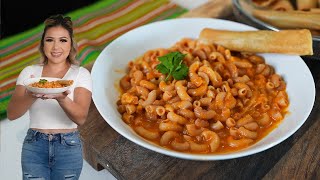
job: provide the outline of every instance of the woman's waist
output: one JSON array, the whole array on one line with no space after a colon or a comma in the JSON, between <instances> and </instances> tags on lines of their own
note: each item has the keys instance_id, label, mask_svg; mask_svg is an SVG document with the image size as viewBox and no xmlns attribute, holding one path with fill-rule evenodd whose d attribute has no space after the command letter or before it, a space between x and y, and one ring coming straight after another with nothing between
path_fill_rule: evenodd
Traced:
<instances>
[{"instance_id":1,"label":"woman's waist","mask_svg":"<svg viewBox=\"0 0 320 180\"><path fill-rule=\"evenodd\" d=\"M81 141L79 131L77 130L71 132L63 133L45 133L29 128L24 142L30 142L37 141L41 139L47 141L54 142L58 142L62 144L74 146L77 145L81 145Z\"/></svg>"},{"instance_id":2,"label":"woman's waist","mask_svg":"<svg viewBox=\"0 0 320 180\"><path fill-rule=\"evenodd\" d=\"M50 134L54 135L55 134L59 134L64 133L62 134L68 133L72 133L78 131L78 129L77 128L67 129L43 129L35 128L31 128L32 130L40 132L46 134Z\"/></svg>"},{"instance_id":3,"label":"woman's waist","mask_svg":"<svg viewBox=\"0 0 320 180\"><path fill-rule=\"evenodd\" d=\"M57 133L62 133L71 132L77 129L78 125L75 123L65 115L59 115L55 116L52 114L46 115L48 116L40 115L30 114L30 123L29 127L33 129L38 130L44 133L52 133L50 134Z\"/></svg>"}]
</instances>

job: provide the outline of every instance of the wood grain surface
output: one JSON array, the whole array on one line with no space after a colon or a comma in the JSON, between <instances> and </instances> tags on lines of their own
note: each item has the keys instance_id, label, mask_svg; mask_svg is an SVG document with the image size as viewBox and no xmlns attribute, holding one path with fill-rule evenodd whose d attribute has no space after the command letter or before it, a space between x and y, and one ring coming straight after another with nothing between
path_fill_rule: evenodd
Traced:
<instances>
[{"instance_id":1,"label":"wood grain surface","mask_svg":"<svg viewBox=\"0 0 320 180\"><path fill-rule=\"evenodd\" d=\"M232 15L232 0L209 0L208 2L186 13L180 16L181 18L190 17L201 17L221 18L230 17L228 16Z\"/></svg>"},{"instance_id":2,"label":"wood grain surface","mask_svg":"<svg viewBox=\"0 0 320 180\"><path fill-rule=\"evenodd\" d=\"M216 161L196 161L179 159L154 152L138 145L126 139L111 128L101 116L92 102L89 112L88 118L85 124L79 128L84 145L84 156L91 166L98 170L105 168L118 179L173 179L177 180L194 179L277 179L320 179L320 111L319 113L320 100L317 96L315 102L312 112L304 124L299 130L286 140L270 149L256 154L236 159ZM183 17L195 17L199 16L203 17L204 12L208 12L207 17L228 18L233 18L230 8L231 4L229 0L213 0L208 4L204 5L199 9L188 13ZM312 72L316 85L316 94L320 94L320 61L316 61L303 57L304 60ZM219 9L214 12L211 11L211 8ZM222 10L230 12L217 12ZM86 68L91 69L91 65ZM219 4L219 8L215 5Z\"/></svg>"}]
</instances>

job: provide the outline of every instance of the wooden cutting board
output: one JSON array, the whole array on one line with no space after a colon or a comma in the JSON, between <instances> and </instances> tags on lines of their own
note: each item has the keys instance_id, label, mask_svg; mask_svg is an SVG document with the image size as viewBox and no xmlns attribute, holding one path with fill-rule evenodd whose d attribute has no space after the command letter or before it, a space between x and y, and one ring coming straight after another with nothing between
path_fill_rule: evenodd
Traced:
<instances>
[{"instance_id":1,"label":"wooden cutting board","mask_svg":"<svg viewBox=\"0 0 320 180\"><path fill-rule=\"evenodd\" d=\"M224 18L232 16L232 0L209 0L208 2L186 13L179 17L185 18L183 17L203 17L220 18Z\"/></svg>"}]
</instances>

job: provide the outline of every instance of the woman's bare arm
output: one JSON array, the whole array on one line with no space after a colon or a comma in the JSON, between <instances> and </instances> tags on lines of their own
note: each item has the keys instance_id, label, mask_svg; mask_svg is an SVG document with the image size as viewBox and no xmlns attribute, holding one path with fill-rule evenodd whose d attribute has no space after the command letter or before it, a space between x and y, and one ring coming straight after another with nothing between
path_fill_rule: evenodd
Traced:
<instances>
[{"instance_id":1,"label":"woman's bare arm","mask_svg":"<svg viewBox=\"0 0 320 180\"><path fill-rule=\"evenodd\" d=\"M30 107L35 101L37 98L27 91L25 87L21 85L17 85L12 96L8 105L7 112L7 116L9 120L14 120L20 117L26 113Z\"/></svg>"},{"instance_id":2,"label":"woman's bare arm","mask_svg":"<svg viewBox=\"0 0 320 180\"><path fill-rule=\"evenodd\" d=\"M88 90L84 88L80 87L79 87L74 90L74 99L73 101L69 98L65 96L65 97L60 96L55 98L58 102L69 118L75 123L79 125L82 125L85 121L87 117L89 108L91 103L91 97L92 93Z\"/></svg>"}]
</instances>

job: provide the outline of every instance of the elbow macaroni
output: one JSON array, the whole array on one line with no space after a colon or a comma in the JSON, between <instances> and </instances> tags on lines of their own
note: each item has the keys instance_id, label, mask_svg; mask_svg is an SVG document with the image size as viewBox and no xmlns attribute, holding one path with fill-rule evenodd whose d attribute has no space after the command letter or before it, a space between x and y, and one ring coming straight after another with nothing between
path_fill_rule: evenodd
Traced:
<instances>
[{"instance_id":1,"label":"elbow macaroni","mask_svg":"<svg viewBox=\"0 0 320 180\"><path fill-rule=\"evenodd\" d=\"M275 73L273 67L265 63L263 58L255 54L234 52L219 45L206 45L201 43L196 39L185 38L167 49L154 49L148 51L135 61L130 61L128 65L130 71L119 81L122 93L117 104L119 112L126 123L141 136L162 146L177 151L192 153L225 153L235 151L249 146L261 139L274 128L286 115L289 102L286 90L286 85L281 76ZM188 77L184 80L176 80L170 79L164 83L165 76L156 70L156 66L160 63L157 57L162 56L173 51L179 51L185 55L184 62L189 68Z\"/></svg>"}]
</instances>

